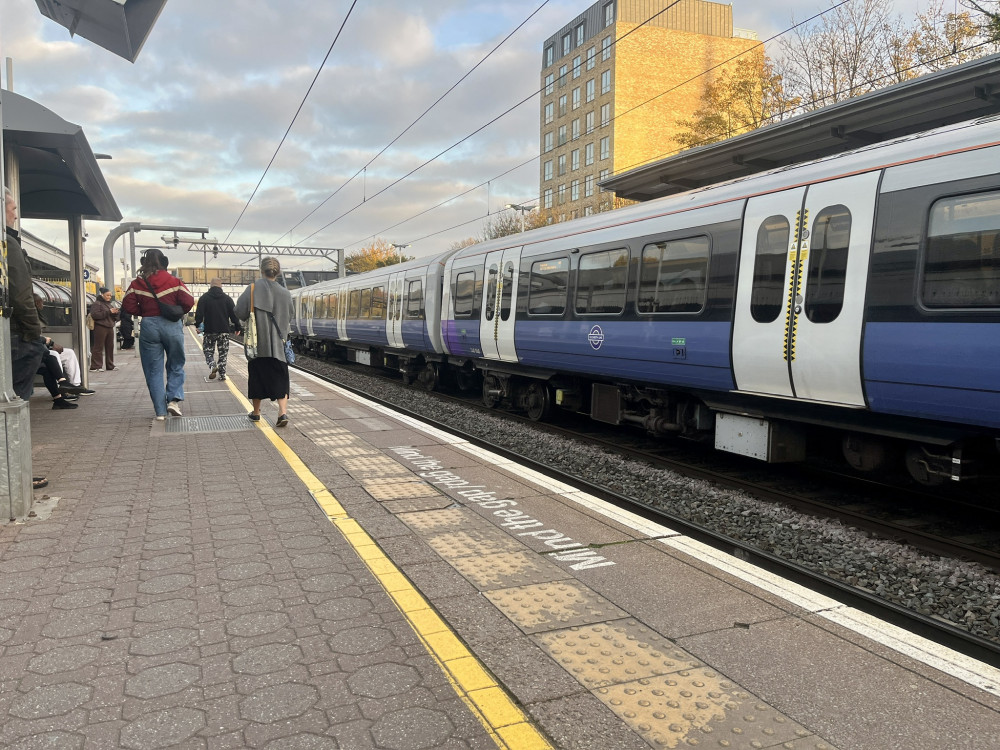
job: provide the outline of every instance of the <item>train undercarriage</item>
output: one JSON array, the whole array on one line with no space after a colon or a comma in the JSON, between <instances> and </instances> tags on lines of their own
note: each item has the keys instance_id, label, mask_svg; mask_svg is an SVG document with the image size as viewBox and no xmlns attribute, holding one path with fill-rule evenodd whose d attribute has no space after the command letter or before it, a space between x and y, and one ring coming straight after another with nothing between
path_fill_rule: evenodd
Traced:
<instances>
[{"instance_id":1,"label":"train undercarriage","mask_svg":"<svg viewBox=\"0 0 1000 750\"><path fill-rule=\"evenodd\" d=\"M612 425L630 425L658 438L671 437L712 444L717 449L777 464L806 460L810 443L838 444L842 459L856 472L877 474L903 467L914 481L925 486L1000 478L1000 438L971 436L961 426L947 426L938 432L923 424L888 421L874 425L862 424L853 412L854 422L842 420L836 410L802 406L791 400L775 408L769 399L751 398L749 407L737 394L700 393L615 382L599 382L549 370L516 368L498 362L441 355L413 354L407 351L343 346L326 341L299 338L295 347L301 352L398 373L403 383L430 391L451 390L469 394L479 393L484 406L521 413L535 421L547 421L560 411L582 414L596 421Z\"/></svg>"}]
</instances>

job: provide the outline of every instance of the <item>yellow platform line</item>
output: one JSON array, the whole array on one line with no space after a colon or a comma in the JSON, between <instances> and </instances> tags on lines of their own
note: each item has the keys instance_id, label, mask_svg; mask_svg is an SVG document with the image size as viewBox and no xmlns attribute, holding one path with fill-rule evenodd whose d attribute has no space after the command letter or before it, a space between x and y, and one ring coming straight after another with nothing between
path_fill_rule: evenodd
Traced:
<instances>
[{"instance_id":1,"label":"yellow platform line","mask_svg":"<svg viewBox=\"0 0 1000 750\"><path fill-rule=\"evenodd\" d=\"M301 480L318 505L340 532L390 596L417 636L442 670L457 694L478 719L498 746L510 750L553 750L552 746L516 704L513 699L430 605L419 591L391 560L355 519L351 518L338 501L267 422L262 420L256 424ZM226 383L233 395L249 410L253 406L228 379Z\"/></svg>"}]
</instances>

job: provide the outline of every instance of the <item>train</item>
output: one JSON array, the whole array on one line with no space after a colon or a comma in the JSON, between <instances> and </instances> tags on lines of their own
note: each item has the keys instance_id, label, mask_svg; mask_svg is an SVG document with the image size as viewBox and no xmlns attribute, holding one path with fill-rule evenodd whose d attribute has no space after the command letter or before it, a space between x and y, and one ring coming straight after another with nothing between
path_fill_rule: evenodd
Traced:
<instances>
[{"instance_id":1,"label":"train","mask_svg":"<svg viewBox=\"0 0 1000 750\"><path fill-rule=\"evenodd\" d=\"M564 409L613 425L634 425L656 436L710 442L718 449L776 463L804 461L814 446L833 447L858 472L905 469L920 484L997 479L1000 454L1000 117L984 117L821 158L293 290L293 342L299 351L400 372L405 383L478 392L489 407L513 409L541 421Z\"/></svg>"}]
</instances>

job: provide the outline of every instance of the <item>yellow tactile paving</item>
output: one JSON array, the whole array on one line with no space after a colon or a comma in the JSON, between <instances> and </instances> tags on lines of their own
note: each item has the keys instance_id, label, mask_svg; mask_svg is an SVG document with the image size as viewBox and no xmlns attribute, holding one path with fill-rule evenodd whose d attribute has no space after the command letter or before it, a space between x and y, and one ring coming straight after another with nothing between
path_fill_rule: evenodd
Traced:
<instances>
[{"instance_id":1,"label":"yellow tactile paving","mask_svg":"<svg viewBox=\"0 0 1000 750\"><path fill-rule=\"evenodd\" d=\"M511 750L553 750L550 744L457 636L429 606L423 597L355 520L350 518L334 497L266 422L262 421L256 424L296 473L322 509L381 583L430 653L445 673L456 692L473 712L499 747ZM250 404L230 381L229 390L249 409ZM387 459L383 462L401 468L394 462Z\"/></svg>"},{"instance_id":2,"label":"yellow tactile paving","mask_svg":"<svg viewBox=\"0 0 1000 750\"><path fill-rule=\"evenodd\" d=\"M587 624L628 617L626 613L606 599L573 580L553 583L539 584L485 592L485 596L515 624L528 634L569 626Z\"/></svg>"}]
</instances>

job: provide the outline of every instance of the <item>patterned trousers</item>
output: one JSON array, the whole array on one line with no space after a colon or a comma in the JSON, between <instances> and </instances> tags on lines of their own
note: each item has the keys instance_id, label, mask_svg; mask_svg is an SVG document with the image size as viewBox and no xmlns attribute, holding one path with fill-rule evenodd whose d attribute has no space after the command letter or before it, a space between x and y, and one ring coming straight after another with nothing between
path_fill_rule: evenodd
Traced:
<instances>
[{"instance_id":1,"label":"patterned trousers","mask_svg":"<svg viewBox=\"0 0 1000 750\"><path fill-rule=\"evenodd\" d=\"M216 363L214 358L216 346L218 349L218 361L217 368L220 378L226 378L226 369L229 347L229 333L219 333L215 334L205 333L203 336L203 350L207 365L211 368L216 368Z\"/></svg>"}]
</instances>

